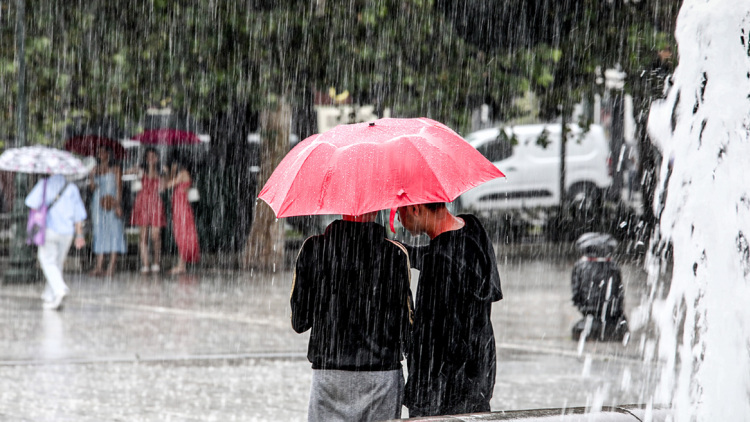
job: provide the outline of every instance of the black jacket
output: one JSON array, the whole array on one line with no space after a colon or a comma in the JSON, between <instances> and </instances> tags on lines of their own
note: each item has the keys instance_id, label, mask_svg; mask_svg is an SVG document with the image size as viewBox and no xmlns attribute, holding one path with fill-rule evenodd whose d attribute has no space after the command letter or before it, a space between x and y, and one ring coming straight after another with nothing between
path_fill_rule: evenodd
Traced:
<instances>
[{"instance_id":1,"label":"black jacket","mask_svg":"<svg viewBox=\"0 0 750 422\"><path fill-rule=\"evenodd\" d=\"M459 230L445 232L431 240L428 246L419 248L408 248L412 257L412 264L421 271L416 298L413 346L408 357L409 375L405 392L405 405L423 415L436 415L448 412L468 413L483 403L488 406L493 391L496 371L495 339L490 317L492 303L503 298L494 248L481 223L472 215L460 215L466 225Z\"/></svg>"},{"instance_id":2,"label":"black jacket","mask_svg":"<svg viewBox=\"0 0 750 422\"><path fill-rule=\"evenodd\" d=\"M584 315L593 315L598 319L603 316L608 320L617 320L624 314L624 291L621 279L621 275L618 265L614 262L607 258L583 257L574 266L571 277L572 301Z\"/></svg>"},{"instance_id":3,"label":"black jacket","mask_svg":"<svg viewBox=\"0 0 750 422\"><path fill-rule=\"evenodd\" d=\"M408 254L402 245L387 239L384 226L373 223L360 223L337 220L328 226L324 234L307 239L301 249L297 259L291 295L291 320L294 330L301 333L311 328L308 357L314 369L331 369L359 371L399 370L411 323L412 311Z\"/></svg>"}]
</instances>

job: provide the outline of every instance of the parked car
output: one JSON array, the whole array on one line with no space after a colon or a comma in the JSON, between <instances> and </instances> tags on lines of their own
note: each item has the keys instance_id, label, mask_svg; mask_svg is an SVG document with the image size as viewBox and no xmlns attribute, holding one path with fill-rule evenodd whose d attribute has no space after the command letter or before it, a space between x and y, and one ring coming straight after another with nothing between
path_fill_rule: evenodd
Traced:
<instances>
[{"instance_id":1,"label":"parked car","mask_svg":"<svg viewBox=\"0 0 750 422\"><path fill-rule=\"evenodd\" d=\"M546 209L557 207L560 201L560 124L533 124L487 129L468 134L466 140L500 169L507 176L483 184L467 192L460 197L461 207L484 214L511 213L532 209ZM605 191L612 185L611 163L609 145L602 126L592 125L585 131L576 124L570 124L566 149L566 162L565 185L567 198L572 206L580 208L600 207Z\"/></svg>"}]
</instances>

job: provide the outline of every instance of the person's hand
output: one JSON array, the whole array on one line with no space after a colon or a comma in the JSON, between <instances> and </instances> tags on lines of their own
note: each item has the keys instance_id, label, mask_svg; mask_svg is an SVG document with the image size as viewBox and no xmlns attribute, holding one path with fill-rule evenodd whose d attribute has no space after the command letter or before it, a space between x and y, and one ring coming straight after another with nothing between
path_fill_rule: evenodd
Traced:
<instances>
[{"instance_id":1,"label":"person's hand","mask_svg":"<svg viewBox=\"0 0 750 422\"><path fill-rule=\"evenodd\" d=\"M76 236L74 244L76 248L76 249L80 249L84 247L86 244L85 238L82 236Z\"/></svg>"},{"instance_id":2,"label":"person's hand","mask_svg":"<svg viewBox=\"0 0 750 422\"><path fill-rule=\"evenodd\" d=\"M121 207L118 203L115 207L115 213L118 218L122 218L123 214L123 212Z\"/></svg>"}]
</instances>

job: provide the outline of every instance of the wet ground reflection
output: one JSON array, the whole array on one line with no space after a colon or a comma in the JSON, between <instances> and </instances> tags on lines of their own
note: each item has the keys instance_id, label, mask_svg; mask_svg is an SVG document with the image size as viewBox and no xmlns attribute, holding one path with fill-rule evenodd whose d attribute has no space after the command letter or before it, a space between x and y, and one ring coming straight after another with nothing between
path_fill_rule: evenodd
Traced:
<instances>
[{"instance_id":1,"label":"wet ground reflection","mask_svg":"<svg viewBox=\"0 0 750 422\"><path fill-rule=\"evenodd\" d=\"M172 278L122 273L109 281L70 274L71 295L61 313L40 310L39 285L3 285L0 291L0 335L4 345L0 350L0 414L11 419L96 421L109 420L305 420L311 371L306 359L307 335L294 334L289 325L289 290L292 273L285 271L267 275L208 270ZM498 373L492 409L518 409L648 402L656 372L654 366L643 363L642 356L651 343L643 330L635 332L629 344L588 342L580 355L575 341L570 340L570 328L580 316L570 301L570 273L572 260L500 259L505 299L494 306L493 319L498 347ZM638 305L645 288L645 275L636 264L623 264L623 277L627 294L626 310L629 314Z\"/></svg>"}]
</instances>

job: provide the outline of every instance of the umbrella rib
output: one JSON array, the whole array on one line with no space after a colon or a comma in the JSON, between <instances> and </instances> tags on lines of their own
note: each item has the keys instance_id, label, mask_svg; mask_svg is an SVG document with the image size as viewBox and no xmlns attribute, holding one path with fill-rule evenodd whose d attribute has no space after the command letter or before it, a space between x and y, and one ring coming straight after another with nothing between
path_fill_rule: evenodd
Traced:
<instances>
[{"instance_id":1,"label":"umbrella rib","mask_svg":"<svg viewBox=\"0 0 750 422\"><path fill-rule=\"evenodd\" d=\"M307 161L312 158L312 153L323 145L333 145L327 142L322 142L308 146L312 148L306 155L295 171L294 177L287 190L287 194L292 191L294 187L300 179L299 178L299 172L304 168ZM283 200L279 210L278 215L285 215L285 211L289 209L293 203L293 201L288 201L289 198L285 196ZM324 181L328 179L330 177L325 177ZM300 154L305 151L304 150L299 152ZM318 207L320 209L320 202Z\"/></svg>"},{"instance_id":2,"label":"umbrella rib","mask_svg":"<svg viewBox=\"0 0 750 422\"><path fill-rule=\"evenodd\" d=\"M451 129L447 127L439 126L441 125L430 124L429 127L435 129L439 130L443 132L448 132L452 134L456 137L460 139L464 142L467 142ZM435 149L448 158L453 163L456 168L462 168L461 163L457 162L455 156L450 154L443 154L442 150L438 148ZM484 182L484 181L478 183L475 181L461 182L466 187L471 188L475 187ZM446 192L445 188L441 182L441 187L445 193ZM497 169L494 164L489 164L495 169ZM453 200L461 194L451 198ZM428 128L426 127L422 129L423 132ZM496 176L497 177L504 177L504 175ZM419 119L419 120L424 122L424 119ZM428 120L426 123L430 123ZM429 167L432 169L432 166ZM431 143L428 144L432 145Z\"/></svg>"},{"instance_id":3,"label":"umbrella rib","mask_svg":"<svg viewBox=\"0 0 750 422\"><path fill-rule=\"evenodd\" d=\"M446 193L446 188L437 176L434 177L440 188L441 193ZM430 161L424 160L425 165L426 165L430 168L432 175L436 175L435 169ZM421 154L418 147L411 141L411 137L407 136L409 144L410 145ZM443 154L448 156L453 161L453 157L447 154ZM438 150L442 155L442 151Z\"/></svg>"},{"instance_id":4,"label":"umbrella rib","mask_svg":"<svg viewBox=\"0 0 750 422\"><path fill-rule=\"evenodd\" d=\"M390 205L422 202L451 201L468 189L503 174L491 163L486 162L487 166L479 158L485 159L455 132L440 123L424 117L412 120L383 119L381 123L344 125L311 139L307 139L295 149L302 147L293 155L287 154L266 183L259 197L270 204L278 204L277 217L326 213L338 213L347 206L348 212L361 212L365 208L356 205L359 188L365 183L361 178L372 178L388 185L377 189L378 194L367 194L370 208L378 201ZM360 151L349 150L363 144L373 144ZM366 172L362 166L373 166ZM338 198L327 198L334 193Z\"/></svg>"}]
</instances>

